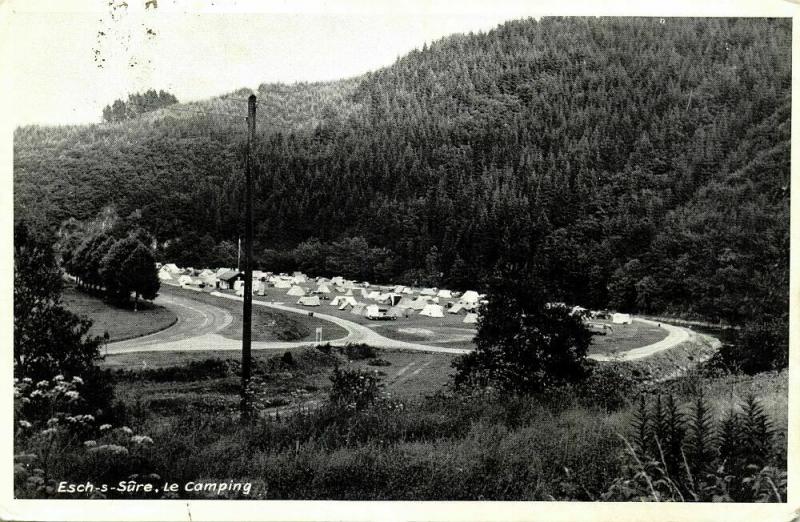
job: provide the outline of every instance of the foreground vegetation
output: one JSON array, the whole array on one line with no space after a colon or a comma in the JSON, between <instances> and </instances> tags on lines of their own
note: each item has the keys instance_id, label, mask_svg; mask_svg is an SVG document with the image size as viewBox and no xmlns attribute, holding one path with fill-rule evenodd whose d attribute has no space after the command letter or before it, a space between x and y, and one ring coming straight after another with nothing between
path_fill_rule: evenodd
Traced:
<instances>
[{"instance_id":1,"label":"foreground vegetation","mask_svg":"<svg viewBox=\"0 0 800 522\"><path fill-rule=\"evenodd\" d=\"M344 354L308 349L290 356L274 356L255 367L265 386L264 397L278 397L277 388L293 389L315 374L329 380L316 401L300 401L301 406L274 416L275 404L263 400L261 420L243 427L238 417L237 364L213 359L157 369L116 372L117 389L144 388L138 399L117 410L119 417L108 429L87 421L34 422L32 428L19 427L16 441L19 454L37 454L27 462L18 459L17 495L62 497L47 488L47 480L37 489L29 479L39 467L44 479L115 482L135 474L140 481L155 473L154 485L166 481L181 483L198 479L243 480L255 484L249 498L290 499L332 499L717 500L785 500L785 482L780 470L785 470L787 373L706 380L695 374L675 381L667 387L640 387L618 372L597 377L584 385L528 396L510 396L489 390L471 393L443 392L401 400L383 390L375 370L341 369ZM664 448L684 448L696 485L674 469L674 457L651 453L658 439ZM696 432L699 418L707 430L704 475L698 474ZM739 459L719 472L717 465L730 452L733 436ZM673 416L659 425L650 419L642 429L640 397L651 419ZM701 417L697 416L698 390L703 390ZM180 497L199 498L203 495L181 492ZM170 390L171 400L159 394L158 390ZM656 400L665 412L656 414ZM678 432L680 440L664 434ZM757 402L748 398L758 392Z\"/></svg>"}]
</instances>

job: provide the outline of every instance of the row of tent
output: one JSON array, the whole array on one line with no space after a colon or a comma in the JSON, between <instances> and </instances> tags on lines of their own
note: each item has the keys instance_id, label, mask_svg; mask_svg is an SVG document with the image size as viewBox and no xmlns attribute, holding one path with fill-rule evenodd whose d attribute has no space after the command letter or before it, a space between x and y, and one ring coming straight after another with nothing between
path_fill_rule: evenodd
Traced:
<instances>
[{"instance_id":1,"label":"row of tent","mask_svg":"<svg viewBox=\"0 0 800 522\"><path fill-rule=\"evenodd\" d=\"M173 263L168 263L163 265L157 264L159 277L166 281L175 281L179 284L197 284L202 283L215 287L234 289L234 281L243 279L243 273L238 270L230 268L220 268L215 271L210 269L195 270L191 268L180 269ZM420 295L445 299L460 298L460 302L467 304L473 303L477 305L482 296L474 291L467 291L462 294L447 289L423 288L418 291L410 287L401 285L380 288L385 291L370 290L370 298L374 299L379 295L384 295L388 293L409 295L417 293ZM308 283L310 279L301 272L294 272L291 276L286 274L275 275L271 273L258 270L253 270L253 279L260 282L266 282L277 288L288 290L295 286ZM335 290L340 293L351 290L372 288L368 282L360 283L338 276L331 278L317 278L313 280L319 285L313 293L330 294Z\"/></svg>"},{"instance_id":2,"label":"row of tent","mask_svg":"<svg viewBox=\"0 0 800 522\"><path fill-rule=\"evenodd\" d=\"M409 317L413 308L397 305L384 309L375 304L358 303L352 296L343 296L335 303L331 302L330 305L336 306L340 310L345 311L349 309L350 313L363 316L372 319L377 319L387 317L392 318ZM443 306L435 304L428 304L419 311L419 315L435 318L440 318L444 317L445 310ZM303 296L298 299L297 304L310 307L321 306L321 299L317 296ZM477 322L477 313L471 312L466 314L462 322L469 324L473 324ZM456 314L460 312L455 306L446 311L451 314Z\"/></svg>"}]
</instances>

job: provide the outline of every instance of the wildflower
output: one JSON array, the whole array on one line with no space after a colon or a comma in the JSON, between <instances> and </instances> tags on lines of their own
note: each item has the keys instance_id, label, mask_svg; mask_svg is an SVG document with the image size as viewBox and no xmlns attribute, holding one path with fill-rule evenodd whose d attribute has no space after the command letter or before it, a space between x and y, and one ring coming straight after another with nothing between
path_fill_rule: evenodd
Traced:
<instances>
[{"instance_id":1,"label":"wildflower","mask_svg":"<svg viewBox=\"0 0 800 522\"><path fill-rule=\"evenodd\" d=\"M28 383L28 384L32 383L32 379L28 377L26 377L22 379L23 384L24 383Z\"/></svg>"},{"instance_id":2,"label":"wildflower","mask_svg":"<svg viewBox=\"0 0 800 522\"><path fill-rule=\"evenodd\" d=\"M71 400L77 400L79 397L79 393L75 391L67 391L65 395Z\"/></svg>"},{"instance_id":3,"label":"wildflower","mask_svg":"<svg viewBox=\"0 0 800 522\"><path fill-rule=\"evenodd\" d=\"M107 445L95 446L89 449L89 451L99 453L104 453L116 455L128 455L128 449L122 446L117 445L113 444L105 444Z\"/></svg>"},{"instance_id":4,"label":"wildflower","mask_svg":"<svg viewBox=\"0 0 800 522\"><path fill-rule=\"evenodd\" d=\"M72 380L74 383L79 384L84 384L84 381L78 376L74 376Z\"/></svg>"},{"instance_id":5,"label":"wildflower","mask_svg":"<svg viewBox=\"0 0 800 522\"><path fill-rule=\"evenodd\" d=\"M31 392L30 397L36 397L41 396L43 395L40 390L33 390L35 391Z\"/></svg>"},{"instance_id":6,"label":"wildflower","mask_svg":"<svg viewBox=\"0 0 800 522\"><path fill-rule=\"evenodd\" d=\"M83 443L85 447L89 448L97 446L97 442L94 440L88 440Z\"/></svg>"},{"instance_id":7,"label":"wildflower","mask_svg":"<svg viewBox=\"0 0 800 522\"><path fill-rule=\"evenodd\" d=\"M136 435L131 438L131 441L138 444L152 444L153 442L152 438L148 437L149 436Z\"/></svg>"},{"instance_id":8,"label":"wildflower","mask_svg":"<svg viewBox=\"0 0 800 522\"><path fill-rule=\"evenodd\" d=\"M54 376L53 380L57 382L62 381L64 380L64 376L61 374Z\"/></svg>"},{"instance_id":9,"label":"wildflower","mask_svg":"<svg viewBox=\"0 0 800 522\"><path fill-rule=\"evenodd\" d=\"M122 432L128 435L132 435L133 433L133 432L129 427L125 426L124 426L119 429L122 431Z\"/></svg>"},{"instance_id":10,"label":"wildflower","mask_svg":"<svg viewBox=\"0 0 800 522\"><path fill-rule=\"evenodd\" d=\"M32 427L32 424L29 422L24 420L20 420L22 421L19 421L19 426L23 428L28 429Z\"/></svg>"},{"instance_id":11,"label":"wildflower","mask_svg":"<svg viewBox=\"0 0 800 522\"><path fill-rule=\"evenodd\" d=\"M109 424L104 424L99 427L100 432L101 431L105 431L111 428L111 425Z\"/></svg>"},{"instance_id":12,"label":"wildflower","mask_svg":"<svg viewBox=\"0 0 800 522\"><path fill-rule=\"evenodd\" d=\"M15 385L19 383L19 379L15 377L13 380L13 382Z\"/></svg>"},{"instance_id":13,"label":"wildflower","mask_svg":"<svg viewBox=\"0 0 800 522\"><path fill-rule=\"evenodd\" d=\"M59 423L59 419L55 417L51 417L53 418L48 419L47 423L46 423L48 427L52 427L58 424Z\"/></svg>"},{"instance_id":14,"label":"wildflower","mask_svg":"<svg viewBox=\"0 0 800 522\"><path fill-rule=\"evenodd\" d=\"M49 386L49 382L47 380L44 380L40 381L35 385L39 388L46 388Z\"/></svg>"},{"instance_id":15,"label":"wildflower","mask_svg":"<svg viewBox=\"0 0 800 522\"><path fill-rule=\"evenodd\" d=\"M56 434L58 430L55 428L50 428L43 430L41 433L44 435L52 435Z\"/></svg>"}]
</instances>

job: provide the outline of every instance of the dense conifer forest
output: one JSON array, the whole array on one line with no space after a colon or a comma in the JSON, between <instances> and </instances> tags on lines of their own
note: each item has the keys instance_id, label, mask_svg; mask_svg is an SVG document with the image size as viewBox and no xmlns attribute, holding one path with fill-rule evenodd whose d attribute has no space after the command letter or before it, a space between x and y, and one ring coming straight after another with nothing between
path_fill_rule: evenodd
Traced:
<instances>
[{"instance_id":1,"label":"dense conifer forest","mask_svg":"<svg viewBox=\"0 0 800 522\"><path fill-rule=\"evenodd\" d=\"M790 95L791 20L773 19L544 18L509 22L485 34L454 35L412 52L383 69L341 82L259 86L256 198L254 209L257 257L266 270L302 269L315 274L479 289L501 267L514 265L541 283L551 300L637 312L678 314L739 323L756 318L785 318L788 314ZM80 126L17 128L14 146L15 218L55 233L66 219L88 220L111 204L122 217L131 215L157 239L160 259L193 266L230 261L231 249L243 228L243 159L247 89L206 101L171 105L124 121Z\"/></svg>"}]
</instances>

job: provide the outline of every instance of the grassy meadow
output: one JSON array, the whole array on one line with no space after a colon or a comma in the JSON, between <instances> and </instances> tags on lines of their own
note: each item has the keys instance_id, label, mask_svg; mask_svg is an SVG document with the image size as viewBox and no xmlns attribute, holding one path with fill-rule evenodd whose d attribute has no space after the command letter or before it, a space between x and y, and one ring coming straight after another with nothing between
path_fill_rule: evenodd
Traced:
<instances>
[{"instance_id":1,"label":"grassy meadow","mask_svg":"<svg viewBox=\"0 0 800 522\"><path fill-rule=\"evenodd\" d=\"M139 301L138 310L134 311L132 305L125 307L108 304L103 299L78 290L73 286L69 286L64 289L63 296L63 303L68 310L82 317L90 318L93 323L88 335L97 336L102 336L107 332L110 341L119 341L139 337L163 330L173 325L177 320L176 314L167 308L145 301Z\"/></svg>"},{"instance_id":2,"label":"grassy meadow","mask_svg":"<svg viewBox=\"0 0 800 522\"><path fill-rule=\"evenodd\" d=\"M629 462L622 436L629 437L638 398L671 394L688 419L698 387L702 389L715 423L752 393L760 400L774 430L774 446L785 460L787 420L788 372L710 378L696 371L661 383L654 382L653 368L633 363L604 363L587 384L530 397L507 397L488 391L470 394L454 393L448 386L453 356L372 349L362 345L340 348L324 346L254 354L254 376L261 415L252 425L242 426L238 419L238 353L163 353L133 354L108 357L102 365L114 375L116 395L124 404L129 427L157 441L140 455L148 471L174 483L204 478L244 480L254 483L250 498L276 499L517 500L610 500L611 485L628 471ZM331 372L336 368L369 372L380 380L379 397L369 408L356 411L337 410L328 400L331 389Z\"/></svg>"}]
</instances>

